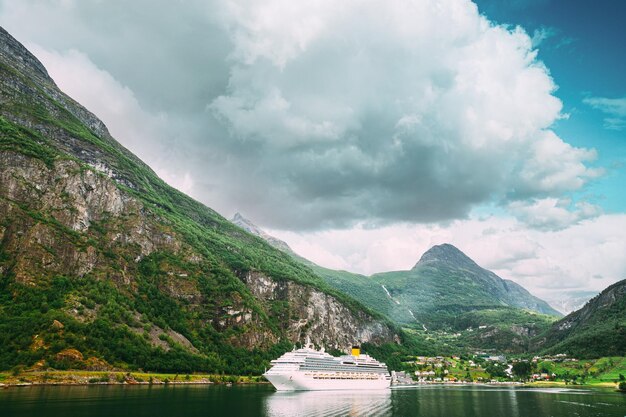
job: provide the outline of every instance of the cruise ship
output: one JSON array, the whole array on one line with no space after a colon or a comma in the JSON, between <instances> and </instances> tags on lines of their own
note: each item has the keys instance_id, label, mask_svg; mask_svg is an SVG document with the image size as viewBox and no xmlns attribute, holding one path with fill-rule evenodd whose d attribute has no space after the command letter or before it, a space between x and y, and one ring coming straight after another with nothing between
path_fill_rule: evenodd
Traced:
<instances>
[{"instance_id":1,"label":"cruise ship","mask_svg":"<svg viewBox=\"0 0 626 417\"><path fill-rule=\"evenodd\" d=\"M295 349L286 353L278 359L271 361L272 367L262 375L279 391L320 390L356 390L385 389L390 387L391 378L386 365L365 354L361 354L359 347L352 347L352 354L339 357L334 357L322 350L320 351L308 348Z\"/></svg>"}]
</instances>

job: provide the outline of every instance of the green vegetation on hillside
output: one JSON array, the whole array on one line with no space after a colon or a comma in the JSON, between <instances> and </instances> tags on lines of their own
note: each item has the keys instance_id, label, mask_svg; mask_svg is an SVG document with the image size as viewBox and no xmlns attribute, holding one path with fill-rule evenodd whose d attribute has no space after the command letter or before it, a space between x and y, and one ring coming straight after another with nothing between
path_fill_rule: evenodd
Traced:
<instances>
[{"instance_id":1,"label":"green vegetation on hillside","mask_svg":"<svg viewBox=\"0 0 626 417\"><path fill-rule=\"evenodd\" d=\"M539 336L536 340L537 348L547 353L565 353L581 358L595 358L603 356L626 356L626 279L610 286L579 310L558 321L548 330Z\"/></svg>"}]
</instances>

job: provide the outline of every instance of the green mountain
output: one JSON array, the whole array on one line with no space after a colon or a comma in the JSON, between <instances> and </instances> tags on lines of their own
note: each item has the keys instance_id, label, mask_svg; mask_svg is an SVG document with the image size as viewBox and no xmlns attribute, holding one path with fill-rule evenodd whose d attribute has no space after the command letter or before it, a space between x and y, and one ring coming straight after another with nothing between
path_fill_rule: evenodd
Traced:
<instances>
[{"instance_id":1,"label":"green mountain","mask_svg":"<svg viewBox=\"0 0 626 417\"><path fill-rule=\"evenodd\" d=\"M454 350L480 349L513 352L529 351L531 339L546 329L560 314L545 302L533 296L526 289L511 281L502 279L492 272L482 268L453 245L444 244L431 247L411 270L376 274L371 278L384 287L395 301L410 310L417 324L423 331L417 333L424 337L431 337Z\"/></svg>"},{"instance_id":2,"label":"green mountain","mask_svg":"<svg viewBox=\"0 0 626 417\"><path fill-rule=\"evenodd\" d=\"M535 339L535 350L542 350L547 353L566 353L577 357L590 358L596 358L604 356L626 356L626 280L622 280L610 286L588 302L585 306L553 324L545 333Z\"/></svg>"},{"instance_id":3,"label":"green mountain","mask_svg":"<svg viewBox=\"0 0 626 417\"><path fill-rule=\"evenodd\" d=\"M113 139L101 121L58 89L42 64L8 33L0 28L0 370L20 364L41 367L105 368L109 365L150 370L258 373L274 357L300 342L344 350L357 341L374 345L399 342L399 335L384 318L325 283L307 266L234 225L210 209L167 185L146 165Z\"/></svg>"},{"instance_id":4,"label":"green mountain","mask_svg":"<svg viewBox=\"0 0 626 417\"><path fill-rule=\"evenodd\" d=\"M480 267L462 252L450 244L445 244L432 247L426 252L411 270L374 274L372 279L386 288L392 298L412 311L417 321L429 328L448 328L459 329L489 323L478 320L475 314L466 315L477 310L517 308L549 315L562 316L545 302L533 296L521 286L509 280L502 279L492 272Z\"/></svg>"}]
</instances>

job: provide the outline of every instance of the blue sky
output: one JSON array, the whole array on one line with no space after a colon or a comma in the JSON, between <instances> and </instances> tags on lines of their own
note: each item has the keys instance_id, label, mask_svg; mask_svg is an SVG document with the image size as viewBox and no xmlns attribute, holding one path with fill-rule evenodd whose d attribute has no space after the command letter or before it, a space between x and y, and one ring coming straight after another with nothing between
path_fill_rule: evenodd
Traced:
<instances>
[{"instance_id":1,"label":"blue sky","mask_svg":"<svg viewBox=\"0 0 626 417\"><path fill-rule=\"evenodd\" d=\"M538 46L540 59L545 63L559 88L556 94L564 103L563 112L569 114L568 119L558 121L554 126L554 130L571 144L584 147L592 147L598 150L598 159L596 165L603 166L607 171L606 175L591 182L586 188L574 195L589 197L607 212L625 212L626 206L626 124L621 130L605 128L605 119L610 116L584 102L584 98L597 97L626 100L626 2L618 0L600 0L596 1L574 0L563 1L547 0L475 0L481 13L501 24L520 25L530 34L545 32L545 37ZM621 119L626 120L626 114Z\"/></svg>"}]
</instances>

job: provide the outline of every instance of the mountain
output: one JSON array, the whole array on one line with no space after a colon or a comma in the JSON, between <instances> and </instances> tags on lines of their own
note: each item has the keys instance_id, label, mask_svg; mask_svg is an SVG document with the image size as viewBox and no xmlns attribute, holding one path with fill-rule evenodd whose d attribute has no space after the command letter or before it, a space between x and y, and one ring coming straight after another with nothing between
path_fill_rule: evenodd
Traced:
<instances>
[{"instance_id":1,"label":"mountain","mask_svg":"<svg viewBox=\"0 0 626 417\"><path fill-rule=\"evenodd\" d=\"M568 315L555 323L543 334L535 340L536 349L551 353L566 353L577 357L594 358L605 356L626 356L626 280L622 280L608 287L598 295L586 303L584 307Z\"/></svg>"},{"instance_id":2,"label":"mountain","mask_svg":"<svg viewBox=\"0 0 626 417\"><path fill-rule=\"evenodd\" d=\"M438 331L446 342L467 348L492 349L511 352L523 352L529 349L531 339L545 330L560 314L545 302L534 296L518 284L501 278L478 265L461 251L450 244L436 245L428 250L411 270L375 274L371 278L385 288L394 301L410 310L417 323L430 331Z\"/></svg>"},{"instance_id":3,"label":"mountain","mask_svg":"<svg viewBox=\"0 0 626 417\"><path fill-rule=\"evenodd\" d=\"M479 266L460 250L448 243L430 248L411 270L376 274L370 277L345 271L338 271L321 267L288 250L290 254L310 267L331 286L375 310L400 326L410 329L412 333L435 342L438 349L458 351L470 348L495 349L502 351L522 352L528 350L531 339L547 329L561 314L546 303L512 281L503 279ZM240 215L237 222L269 242L279 241ZM282 246L289 246L280 240Z\"/></svg>"},{"instance_id":4,"label":"mountain","mask_svg":"<svg viewBox=\"0 0 626 417\"><path fill-rule=\"evenodd\" d=\"M384 318L333 288L306 266L259 238L235 226L214 211L167 185L145 164L117 142L98 118L59 90L42 64L15 39L0 27L0 369L8 369L16 365L91 368L114 366L152 370L259 373L269 361L298 342L344 350L354 343L382 344L399 342L399 336Z\"/></svg>"},{"instance_id":5,"label":"mountain","mask_svg":"<svg viewBox=\"0 0 626 417\"><path fill-rule=\"evenodd\" d=\"M386 288L394 299L409 308L425 322L435 327L438 323L428 317L435 312L440 312L439 316L449 316L455 320L457 314L476 308L491 307L513 307L550 315L561 316L545 302L533 296L525 289L512 281L502 279L492 272L480 267L460 250L448 243L431 247L410 271L400 271L376 274L372 278Z\"/></svg>"},{"instance_id":6,"label":"mountain","mask_svg":"<svg viewBox=\"0 0 626 417\"><path fill-rule=\"evenodd\" d=\"M441 244L433 247L426 252L412 269L409 275L421 277L421 286L430 285L433 291L444 283L450 286L444 289L449 298L452 292L464 299L465 304L482 305L499 305L516 307L554 316L562 315L544 301L532 295L521 286L510 280L502 279L492 272L479 266L459 249L449 244ZM380 274L379 279L385 279Z\"/></svg>"}]
</instances>

